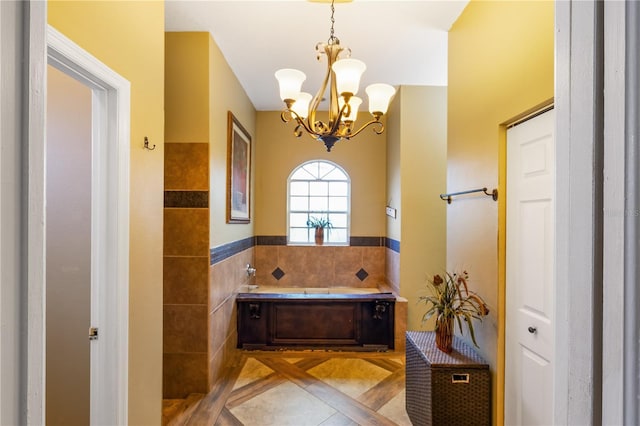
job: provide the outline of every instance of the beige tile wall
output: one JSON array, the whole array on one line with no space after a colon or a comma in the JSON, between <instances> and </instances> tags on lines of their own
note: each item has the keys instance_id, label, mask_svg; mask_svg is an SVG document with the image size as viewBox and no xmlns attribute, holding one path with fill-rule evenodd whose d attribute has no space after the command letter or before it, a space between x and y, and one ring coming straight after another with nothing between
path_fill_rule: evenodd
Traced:
<instances>
[{"instance_id":1,"label":"beige tile wall","mask_svg":"<svg viewBox=\"0 0 640 426\"><path fill-rule=\"evenodd\" d=\"M388 248L385 248L385 272L386 282L390 287L392 291L396 294L400 294L400 288L399 284L400 276L400 254Z\"/></svg>"},{"instance_id":2,"label":"beige tile wall","mask_svg":"<svg viewBox=\"0 0 640 426\"><path fill-rule=\"evenodd\" d=\"M164 207L163 302L163 398L183 398L192 393L201 393L208 391L208 313L209 291L208 287L209 257L209 208L196 208L188 207ZM166 143L165 148L165 191L208 191L208 145L203 143Z\"/></svg>"},{"instance_id":3,"label":"beige tile wall","mask_svg":"<svg viewBox=\"0 0 640 426\"><path fill-rule=\"evenodd\" d=\"M225 367L233 358L237 342L236 311L235 296L241 287L253 283L255 277L249 277L246 272L247 264L254 264L254 248L250 248L209 267L209 277L208 342L208 363L209 367L208 376L209 390L215 386Z\"/></svg>"},{"instance_id":4,"label":"beige tile wall","mask_svg":"<svg viewBox=\"0 0 640 426\"><path fill-rule=\"evenodd\" d=\"M165 190L209 190L209 160L208 155L209 147L209 143L165 143L165 150L164 179L165 186Z\"/></svg>"},{"instance_id":5,"label":"beige tile wall","mask_svg":"<svg viewBox=\"0 0 640 426\"><path fill-rule=\"evenodd\" d=\"M261 245L255 247L256 284L268 286L291 287L378 287L385 282L385 247L335 246L286 246L282 245L274 246ZM279 267L285 274L279 281L271 273ZM355 274L362 268L368 275L362 282Z\"/></svg>"},{"instance_id":6,"label":"beige tile wall","mask_svg":"<svg viewBox=\"0 0 640 426\"><path fill-rule=\"evenodd\" d=\"M406 298L401 297L397 297L395 305L395 315L394 338L395 351L403 352L405 351L406 341L405 334L407 330L407 326L408 302Z\"/></svg>"},{"instance_id":7,"label":"beige tile wall","mask_svg":"<svg viewBox=\"0 0 640 426\"><path fill-rule=\"evenodd\" d=\"M163 368L163 398L185 398L191 393L207 393L214 387L236 349L237 340L235 298L239 288L253 282L254 278L247 276L246 265L254 262L254 249L251 248L210 266L209 227L209 208L186 207L165 207L164 219ZM208 143L166 143L165 148L165 191L209 191Z\"/></svg>"}]
</instances>

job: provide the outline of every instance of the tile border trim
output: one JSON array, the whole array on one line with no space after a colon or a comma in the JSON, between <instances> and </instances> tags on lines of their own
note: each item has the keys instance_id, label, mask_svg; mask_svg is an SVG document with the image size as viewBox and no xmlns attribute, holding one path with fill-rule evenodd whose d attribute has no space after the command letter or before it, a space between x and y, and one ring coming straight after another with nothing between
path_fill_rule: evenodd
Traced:
<instances>
[{"instance_id":1,"label":"tile border trim","mask_svg":"<svg viewBox=\"0 0 640 426\"><path fill-rule=\"evenodd\" d=\"M383 239L386 237L381 237L359 236L361 237L355 236L350 237L350 241L349 246L360 246L375 247L384 246Z\"/></svg>"},{"instance_id":2,"label":"tile border trim","mask_svg":"<svg viewBox=\"0 0 640 426\"><path fill-rule=\"evenodd\" d=\"M164 190L164 208L209 208L209 191L186 191Z\"/></svg>"},{"instance_id":3,"label":"tile border trim","mask_svg":"<svg viewBox=\"0 0 640 426\"><path fill-rule=\"evenodd\" d=\"M224 244L210 249L210 265L220 262L232 256L255 246L256 237L249 237L247 238Z\"/></svg>"},{"instance_id":4,"label":"tile border trim","mask_svg":"<svg viewBox=\"0 0 640 426\"><path fill-rule=\"evenodd\" d=\"M287 245L287 236L256 236L256 245L277 246L283 245Z\"/></svg>"},{"instance_id":5,"label":"tile border trim","mask_svg":"<svg viewBox=\"0 0 640 426\"><path fill-rule=\"evenodd\" d=\"M384 245L389 249L397 253L400 253L400 242L396 240L390 238L384 237L385 243Z\"/></svg>"},{"instance_id":6,"label":"tile border trim","mask_svg":"<svg viewBox=\"0 0 640 426\"><path fill-rule=\"evenodd\" d=\"M210 265L220 262L232 256L255 246L286 246L286 236L254 236L221 245L210 249ZM371 247L386 247L400 254L400 242L386 237L356 237L350 237L350 246Z\"/></svg>"}]
</instances>

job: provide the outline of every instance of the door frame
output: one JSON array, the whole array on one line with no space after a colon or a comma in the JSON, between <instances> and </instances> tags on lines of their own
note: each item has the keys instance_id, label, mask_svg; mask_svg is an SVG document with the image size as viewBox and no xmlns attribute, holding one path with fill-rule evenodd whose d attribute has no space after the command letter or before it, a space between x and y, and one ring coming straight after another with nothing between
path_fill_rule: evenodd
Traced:
<instances>
[{"instance_id":1,"label":"door frame","mask_svg":"<svg viewBox=\"0 0 640 426\"><path fill-rule=\"evenodd\" d=\"M499 236L498 240L499 250L505 256L499 256L498 268L499 272L498 303L501 314L499 318L498 357L498 393L497 415L500 420L498 424L503 424L506 417L505 408L507 370L506 366L507 344L506 321L508 312L507 301L507 265L509 254L507 250L507 204L508 200L507 193L507 176L508 164L507 151L508 147L507 130L512 127L518 125L556 108L553 97L500 124L499 130L500 134L499 171L499 192L505 195L499 198ZM556 291L555 280L555 264L554 267L554 300ZM556 149L557 137L555 137L554 150ZM554 182L554 203L555 201L555 180ZM555 332L556 325L554 320L553 327ZM555 341L553 350L555 354Z\"/></svg>"},{"instance_id":2,"label":"door frame","mask_svg":"<svg viewBox=\"0 0 640 426\"><path fill-rule=\"evenodd\" d=\"M2 207L3 203L3 193L4 181L2 178L2 153L3 149L0 149L0 224L2 224L3 211ZM4 412L3 411L4 400L3 395L3 386L0 385L0 413ZM3 359L5 356L3 350L2 340L0 337L0 369L3 365ZM2 66L0 66L0 100L3 96L3 88L2 90L3 75ZM2 319L4 300L1 290L0 292L0 319ZM2 118L0 115L0 139L2 138L3 124ZM2 27L2 7L0 7L0 28ZM2 30L0 29L0 46L2 46L2 38L3 40ZM2 276L2 261L0 258L0 280ZM0 226L0 241L2 241L2 226ZM0 422L2 421L1 414L0 416Z\"/></svg>"},{"instance_id":3,"label":"door frame","mask_svg":"<svg viewBox=\"0 0 640 426\"><path fill-rule=\"evenodd\" d=\"M45 219L46 115L46 65L50 63L92 88L93 149L92 210L92 292L96 292L97 297L92 297L92 324L99 324L101 335L91 355L91 365L102 366L91 370L91 423L112 424L126 424L128 420L129 217L130 109L130 83L46 23L46 2L29 2L29 47L28 167L28 241L27 256L28 284L27 307L28 312L27 365L27 424L45 424L46 301L45 270L46 266L45 247L46 223Z\"/></svg>"},{"instance_id":4,"label":"door frame","mask_svg":"<svg viewBox=\"0 0 640 426\"><path fill-rule=\"evenodd\" d=\"M498 198L498 252L505 255L498 255L498 324L496 386L496 420L498 425L504 424L504 416L506 348L506 259L506 219L507 205L506 201L507 157L507 131L508 127L523 121L539 112L554 106L554 98L550 98L515 116L499 124L498 176L498 192L505 195Z\"/></svg>"}]
</instances>

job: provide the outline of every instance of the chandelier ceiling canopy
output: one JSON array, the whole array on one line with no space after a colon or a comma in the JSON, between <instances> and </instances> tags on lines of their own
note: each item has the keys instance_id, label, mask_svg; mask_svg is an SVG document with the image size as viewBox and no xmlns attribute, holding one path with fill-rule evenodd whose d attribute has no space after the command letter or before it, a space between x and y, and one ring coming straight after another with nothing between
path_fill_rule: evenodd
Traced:
<instances>
[{"instance_id":1,"label":"chandelier ceiling canopy","mask_svg":"<svg viewBox=\"0 0 640 426\"><path fill-rule=\"evenodd\" d=\"M293 132L298 138L305 132L315 139L323 142L329 152L339 140L349 140L371 125L377 134L383 133L384 127L380 119L387 111L389 103L396 91L391 85L380 83L369 85L365 90L369 99L369 111L373 118L358 128L355 124L362 98L357 97L361 76L367 68L364 62L350 58L351 49L342 47L339 40L334 34L334 15L335 9L333 0L331 4L331 24L330 35L326 43L321 42L316 45L317 59L325 54L327 58L327 70L321 86L315 96L301 91L306 76L303 72L293 69L280 69L274 74L279 83L280 96L286 107L280 116L284 122L295 121L297 125ZM317 113L320 102L325 98L327 87L329 91L329 99L328 118L326 122L317 119Z\"/></svg>"}]
</instances>

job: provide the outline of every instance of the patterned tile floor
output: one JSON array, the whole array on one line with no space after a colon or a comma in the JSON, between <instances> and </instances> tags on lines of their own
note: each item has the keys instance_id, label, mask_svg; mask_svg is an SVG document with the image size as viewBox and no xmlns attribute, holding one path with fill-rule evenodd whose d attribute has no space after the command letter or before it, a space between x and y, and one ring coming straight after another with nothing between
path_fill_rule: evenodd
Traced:
<instances>
[{"instance_id":1,"label":"patterned tile floor","mask_svg":"<svg viewBox=\"0 0 640 426\"><path fill-rule=\"evenodd\" d=\"M207 404L203 402L199 410L187 424L201 424L197 419L209 418L206 424L258 426L375 425L412 425L405 411L405 376L404 353L354 353L310 351L306 352L245 352L239 364L241 368L215 421L203 414Z\"/></svg>"},{"instance_id":2,"label":"patterned tile floor","mask_svg":"<svg viewBox=\"0 0 640 426\"><path fill-rule=\"evenodd\" d=\"M404 408L404 358L333 356L320 356L297 358L283 358L271 355L249 356L225 405L225 409L245 426L288 425L411 425Z\"/></svg>"}]
</instances>

